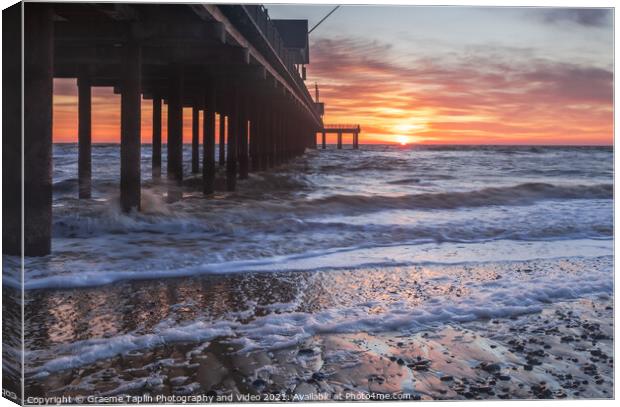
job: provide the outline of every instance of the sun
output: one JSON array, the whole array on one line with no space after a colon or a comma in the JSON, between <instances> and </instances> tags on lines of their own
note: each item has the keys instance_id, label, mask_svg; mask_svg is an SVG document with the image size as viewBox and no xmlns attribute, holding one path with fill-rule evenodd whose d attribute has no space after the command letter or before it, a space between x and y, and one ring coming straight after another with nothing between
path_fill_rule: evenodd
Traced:
<instances>
[{"instance_id":1,"label":"sun","mask_svg":"<svg viewBox=\"0 0 620 407\"><path fill-rule=\"evenodd\" d=\"M398 135L400 136L396 136L396 141L402 146L404 146L410 143L411 142L410 137L403 135Z\"/></svg>"},{"instance_id":2,"label":"sun","mask_svg":"<svg viewBox=\"0 0 620 407\"><path fill-rule=\"evenodd\" d=\"M402 146L405 146L414 143L418 141L417 133L425 131L427 128L427 123L425 119L417 117L411 117L406 120L396 123L391 126L393 140Z\"/></svg>"}]
</instances>

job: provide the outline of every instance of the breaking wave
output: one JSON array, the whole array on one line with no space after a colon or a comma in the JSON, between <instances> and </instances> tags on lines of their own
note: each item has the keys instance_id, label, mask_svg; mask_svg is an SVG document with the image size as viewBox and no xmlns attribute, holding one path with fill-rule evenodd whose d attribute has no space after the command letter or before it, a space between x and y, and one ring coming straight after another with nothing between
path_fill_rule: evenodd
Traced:
<instances>
[{"instance_id":1,"label":"breaking wave","mask_svg":"<svg viewBox=\"0 0 620 407\"><path fill-rule=\"evenodd\" d=\"M320 207L323 212L328 209L354 211L370 211L390 209L453 209L465 207L476 207L502 205L526 205L542 200L598 199L613 199L613 184L585 185L556 185L544 183L524 183L518 185L506 187L491 187L465 192L428 193L393 196L343 195L334 195L312 201L305 205L311 207Z\"/></svg>"}]
</instances>

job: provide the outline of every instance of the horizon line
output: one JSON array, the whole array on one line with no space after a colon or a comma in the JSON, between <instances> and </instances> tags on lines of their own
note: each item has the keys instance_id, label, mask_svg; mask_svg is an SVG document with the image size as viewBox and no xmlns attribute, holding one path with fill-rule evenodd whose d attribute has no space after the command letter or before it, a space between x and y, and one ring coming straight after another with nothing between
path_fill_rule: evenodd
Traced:
<instances>
[{"instance_id":1,"label":"horizon line","mask_svg":"<svg viewBox=\"0 0 620 407\"><path fill-rule=\"evenodd\" d=\"M395 142L388 142L384 143L359 143L359 145L373 146L374 145L391 145L403 147L412 146L461 146L465 147L470 146L487 146L520 147L534 146L539 147L614 147L614 144L534 144L521 144L499 143L466 143L462 144L456 143L409 143L405 145ZM120 142L92 142L91 145L120 145ZM78 144L78 141L71 142L69 141L56 141L51 144ZM335 146L338 144L336 143L326 143L326 145ZM192 145L192 142L183 142L183 145ZM150 142L151 143L139 143L142 145L151 145L154 143ZM317 145L317 149L321 150L320 143ZM352 145L352 143L344 143L341 145ZM161 145L167 145L167 143L162 142ZM218 147L221 143L215 143ZM203 142L198 144L202 146Z\"/></svg>"}]
</instances>

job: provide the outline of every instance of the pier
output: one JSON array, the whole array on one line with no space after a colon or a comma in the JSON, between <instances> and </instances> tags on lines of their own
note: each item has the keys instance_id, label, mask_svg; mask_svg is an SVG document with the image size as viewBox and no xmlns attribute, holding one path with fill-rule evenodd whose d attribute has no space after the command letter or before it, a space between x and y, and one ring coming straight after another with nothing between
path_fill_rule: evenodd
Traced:
<instances>
[{"instance_id":1,"label":"pier","mask_svg":"<svg viewBox=\"0 0 620 407\"><path fill-rule=\"evenodd\" d=\"M354 124L325 124L321 131L321 141L322 149L326 149L326 133L332 133L337 134L337 148L342 149L343 134L347 134L348 133L352 134L352 149L359 149L359 134L361 131L361 126Z\"/></svg>"},{"instance_id":2,"label":"pier","mask_svg":"<svg viewBox=\"0 0 620 407\"><path fill-rule=\"evenodd\" d=\"M237 179L246 179L250 171L267 170L303 154L306 148L316 146L316 133L324 128L321 115L304 82L305 65L309 63L308 25L306 20L272 20L261 5L63 3L19 3L3 13L6 30L4 37L17 42L24 33L23 78L18 48L5 43L4 84L10 84L3 92L5 153L3 160L5 179L4 245L6 254L33 256L48 255L51 251L52 213L52 92L54 78L76 78L78 85L78 171L79 199L91 197L91 91L92 87L112 87L121 97L120 153L121 157L120 204L124 212L140 211L141 197L141 99L150 99L153 105L152 132L152 178L161 180L162 128L162 103L167 103L167 181L167 201L172 202L181 198L183 176L183 107L192 108L192 173L202 173L203 191L206 196L214 192L216 166L225 166L227 191L235 191ZM24 113L22 145L22 123L11 110L21 99L20 81L24 81L23 103ZM216 125L218 121L220 151L215 161ZM202 160L200 164L199 120L202 114ZM22 252L21 233L22 214L24 219L24 244ZM23 188L24 214L21 210L21 184ZM22 6L25 12L23 22L19 17ZM6 55L14 47L15 54Z\"/></svg>"}]
</instances>

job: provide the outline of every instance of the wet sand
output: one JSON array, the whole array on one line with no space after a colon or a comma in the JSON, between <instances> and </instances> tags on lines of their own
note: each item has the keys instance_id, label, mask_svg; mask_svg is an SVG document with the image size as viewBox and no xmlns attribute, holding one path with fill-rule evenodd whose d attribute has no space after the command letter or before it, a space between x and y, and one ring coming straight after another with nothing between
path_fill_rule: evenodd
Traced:
<instances>
[{"instance_id":1,"label":"wet sand","mask_svg":"<svg viewBox=\"0 0 620 407\"><path fill-rule=\"evenodd\" d=\"M32 291L30 298L30 332L39 334L28 336L33 353L27 363L26 396L92 396L86 402L115 402L117 396L150 396L153 402L192 401L191 396L218 397L227 401L240 401L432 399L572 399L613 398L613 298L604 296L557 301L542 305L539 311L503 317L478 318L461 322L432 323L417 329L315 333L284 346L248 351L243 337L221 335L205 340L178 340L131 351L42 375L34 373L45 361L44 352L64 343L59 349L67 353L66 345L80 340L113 338L124 332L146 332L172 318L175 324L201 319L215 323L224 315L235 314L241 323L248 323L262 316L297 311L312 313L342 303L351 303L353 294L341 290L347 284L361 287L357 296L382 300L376 312L396 294L398 301L410 297L409 306L420 305L436 296L467 296L467 281L458 287L440 282L408 281L424 288L416 291L396 282L420 274L420 270L392 270L369 280L359 270L318 273L294 273L223 276L121 283L106 287L60 291ZM528 273L547 267L563 267L567 273L578 272L580 267L594 267L599 259L470 266L467 274L480 276L485 269L484 280L500 279L502 273ZM430 268L426 276L446 271L446 267ZM396 287L406 288L404 293L393 293ZM248 301L252 303L251 312L247 309Z\"/></svg>"},{"instance_id":2,"label":"wet sand","mask_svg":"<svg viewBox=\"0 0 620 407\"><path fill-rule=\"evenodd\" d=\"M263 400L353 400L390 399L456 400L461 399L541 399L613 398L613 334L611 301L600 302L578 301L551 306L540 314L518 318L509 328L498 319L406 335L395 333L367 334L334 334L314 337L301 345L277 351L237 354L234 347L216 340L205 343L197 348L195 344L177 344L142 353L124 355L89 367L55 374L38 383L29 382L29 395L98 395L102 397L125 394L139 396L143 394L177 396L179 401L189 394L221 395L232 394L235 401L244 401L243 396L258 395ZM132 379L132 386L123 387L124 379Z\"/></svg>"}]
</instances>

